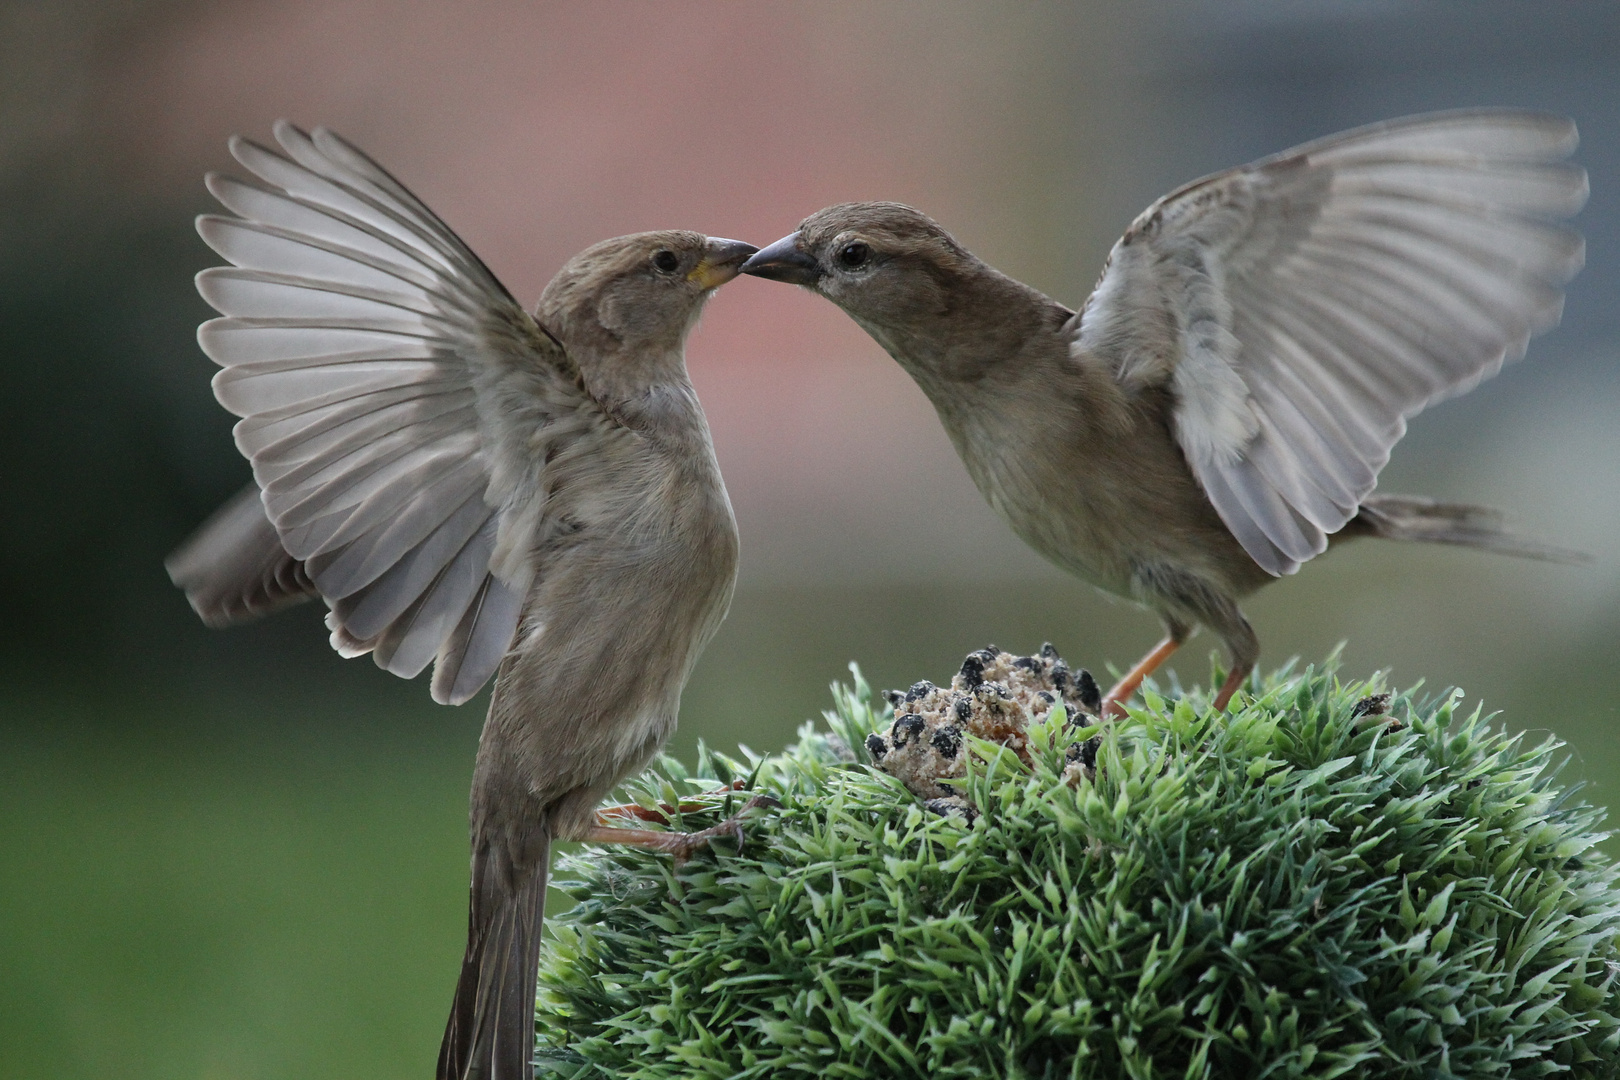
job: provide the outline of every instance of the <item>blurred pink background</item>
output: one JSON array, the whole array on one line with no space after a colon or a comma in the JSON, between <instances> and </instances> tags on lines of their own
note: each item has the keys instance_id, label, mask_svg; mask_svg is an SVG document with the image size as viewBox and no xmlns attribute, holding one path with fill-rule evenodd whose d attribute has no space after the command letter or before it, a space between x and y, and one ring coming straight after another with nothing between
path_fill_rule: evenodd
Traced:
<instances>
[{"instance_id":1,"label":"blurred pink background","mask_svg":"<svg viewBox=\"0 0 1620 1080\"><path fill-rule=\"evenodd\" d=\"M263 140L276 116L335 128L390 168L451 223L526 304L570 254L603 237L650 228L686 227L766 244L821 206L851 199L890 198L926 208L987 257L1078 304L1128 210L1107 215L1085 197L1060 205L1043 166L1043 139L1080 150L1065 162L1064 186L1083 188L1094 154L1079 143L1087 124L1117 122L1130 105L1108 68L1116 19L1088 19L1084 38L1062 45L1098 98L1078 129L1049 106L1074 69L1057 69L1051 11L1008 14L974 5L434 4L293 2L174 7L148 26L128 14L93 68L82 101L51 136L97 147L92 167L112 198L160 204L197 191L203 170L232 167L223 142L237 131ZM971 490L923 398L867 337L831 307L790 289L745 279L718 296L689 352L745 535L750 582L983 573L1042 574L1040 562L1007 539Z\"/></svg>"}]
</instances>

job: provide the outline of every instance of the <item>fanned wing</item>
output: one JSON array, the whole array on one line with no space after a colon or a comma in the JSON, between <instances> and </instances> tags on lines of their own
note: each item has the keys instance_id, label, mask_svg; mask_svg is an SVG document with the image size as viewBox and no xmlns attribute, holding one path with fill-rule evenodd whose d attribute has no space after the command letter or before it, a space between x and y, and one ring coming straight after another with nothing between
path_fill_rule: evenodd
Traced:
<instances>
[{"instance_id":1,"label":"fanned wing","mask_svg":"<svg viewBox=\"0 0 1620 1080\"><path fill-rule=\"evenodd\" d=\"M1173 392L1176 435L1189 463L1223 520L1257 563L1273 574L1292 573L1356 514L1410 418L1430 403L1470 388L1523 354L1529 337L1558 323L1565 285L1583 264L1583 239L1555 221L1578 212L1588 194L1585 172L1564 160L1577 145L1574 124L1559 117L1514 110L1479 110L1415 116L1345 132L1188 185L1150 206L1117 244L1083 315L1075 352L1108 362L1127 391L1167 384Z\"/></svg>"},{"instance_id":2,"label":"fanned wing","mask_svg":"<svg viewBox=\"0 0 1620 1080\"><path fill-rule=\"evenodd\" d=\"M231 265L200 273L198 290L223 316L199 327L200 346L223 369L212 382L219 401L237 416L236 444L252 463L266 513L282 543L329 605L333 644L347 656L371 651L380 667L410 678L434 661L433 697L440 702L464 702L492 676L512 641L530 576L526 538L543 520L544 487L537 479L547 453L602 418L579 386L567 357L444 223L374 162L327 130L306 133L283 121L273 128L280 153L237 137L230 150L255 180L210 175L208 188L235 217L199 217L199 233Z\"/></svg>"}]
</instances>

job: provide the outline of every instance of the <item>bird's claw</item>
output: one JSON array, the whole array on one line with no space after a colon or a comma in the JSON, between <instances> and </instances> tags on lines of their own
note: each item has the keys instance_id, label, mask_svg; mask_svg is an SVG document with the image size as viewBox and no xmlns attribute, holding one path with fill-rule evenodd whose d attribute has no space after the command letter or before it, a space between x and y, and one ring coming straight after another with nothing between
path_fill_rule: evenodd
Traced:
<instances>
[{"instance_id":1,"label":"bird's claw","mask_svg":"<svg viewBox=\"0 0 1620 1080\"><path fill-rule=\"evenodd\" d=\"M733 839L740 848L746 840L742 820L751 810L761 807L779 807L781 802L769 794L757 793L752 797L733 815L715 826L695 832L672 834L670 850L677 866L682 864L698 851L709 845L715 839L726 837Z\"/></svg>"},{"instance_id":2,"label":"bird's claw","mask_svg":"<svg viewBox=\"0 0 1620 1080\"><path fill-rule=\"evenodd\" d=\"M637 804L621 804L599 808L596 812L596 820L599 825L612 826L614 818L628 817L650 822L665 823L678 813L691 813L703 810L706 804L696 801L687 801L676 804L663 803L655 807L648 807ZM744 781L740 780L713 790L715 792L744 790Z\"/></svg>"}]
</instances>

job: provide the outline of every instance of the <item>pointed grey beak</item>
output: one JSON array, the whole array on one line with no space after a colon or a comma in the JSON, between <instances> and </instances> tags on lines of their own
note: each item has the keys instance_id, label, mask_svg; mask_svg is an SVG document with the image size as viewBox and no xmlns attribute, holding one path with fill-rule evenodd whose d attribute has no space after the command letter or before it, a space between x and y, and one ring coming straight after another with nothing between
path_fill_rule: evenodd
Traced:
<instances>
[{"instance_id":1,"label":"pointed grey beak","mask_svg":"<svg viewBox=\"0 0 1620 1080\"><path fill-rule=\"evenodd\" d=\"M795 232L757 252L742 265L740 272L769 279L812 287L822 275L817 261L799 248L799 234Z\"/></svg>"},{"instance_id":2,"label":"pointed grey beak","mask_svg":"<svg viewBox=\"0 0 1620 1080\"><path fill-rule=\"evenodd\" d=\"M722 238L710 237L707 241L704 257L687 277L705 290L715 288L737 276L745 259L754 254L758 249L744 242Z\"/></svg>"}]
</instances>

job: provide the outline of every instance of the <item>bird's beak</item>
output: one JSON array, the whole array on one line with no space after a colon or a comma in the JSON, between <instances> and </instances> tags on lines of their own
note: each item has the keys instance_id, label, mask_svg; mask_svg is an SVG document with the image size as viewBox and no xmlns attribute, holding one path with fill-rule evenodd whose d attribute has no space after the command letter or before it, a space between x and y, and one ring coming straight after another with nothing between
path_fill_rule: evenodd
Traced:
<instances>
[{"instance_id":1,"label":"bird's beak","mask_svg":"<svg viewBox=\"0 0 1620 1080\"><path fill-rule=\"evenodd\" d=\"M812 287L821 277L821 270L815 259L801 250L799 233L795 232L757 252L742 265L741 272L768 279Z\"/></svg>"},{"instance_id":2,"label":"bird's beak","mask_svg":"<svg viewBox=\"0 0 1620 1080\"><path fill-rule=\"evenodd\" d=\"M697 266L686 277L704 290L713 289L735 278L739 273L743 262L758 251L757 247L740 241L712 237L708 239L704 256Z\"/></svg>"}]
</instances>

